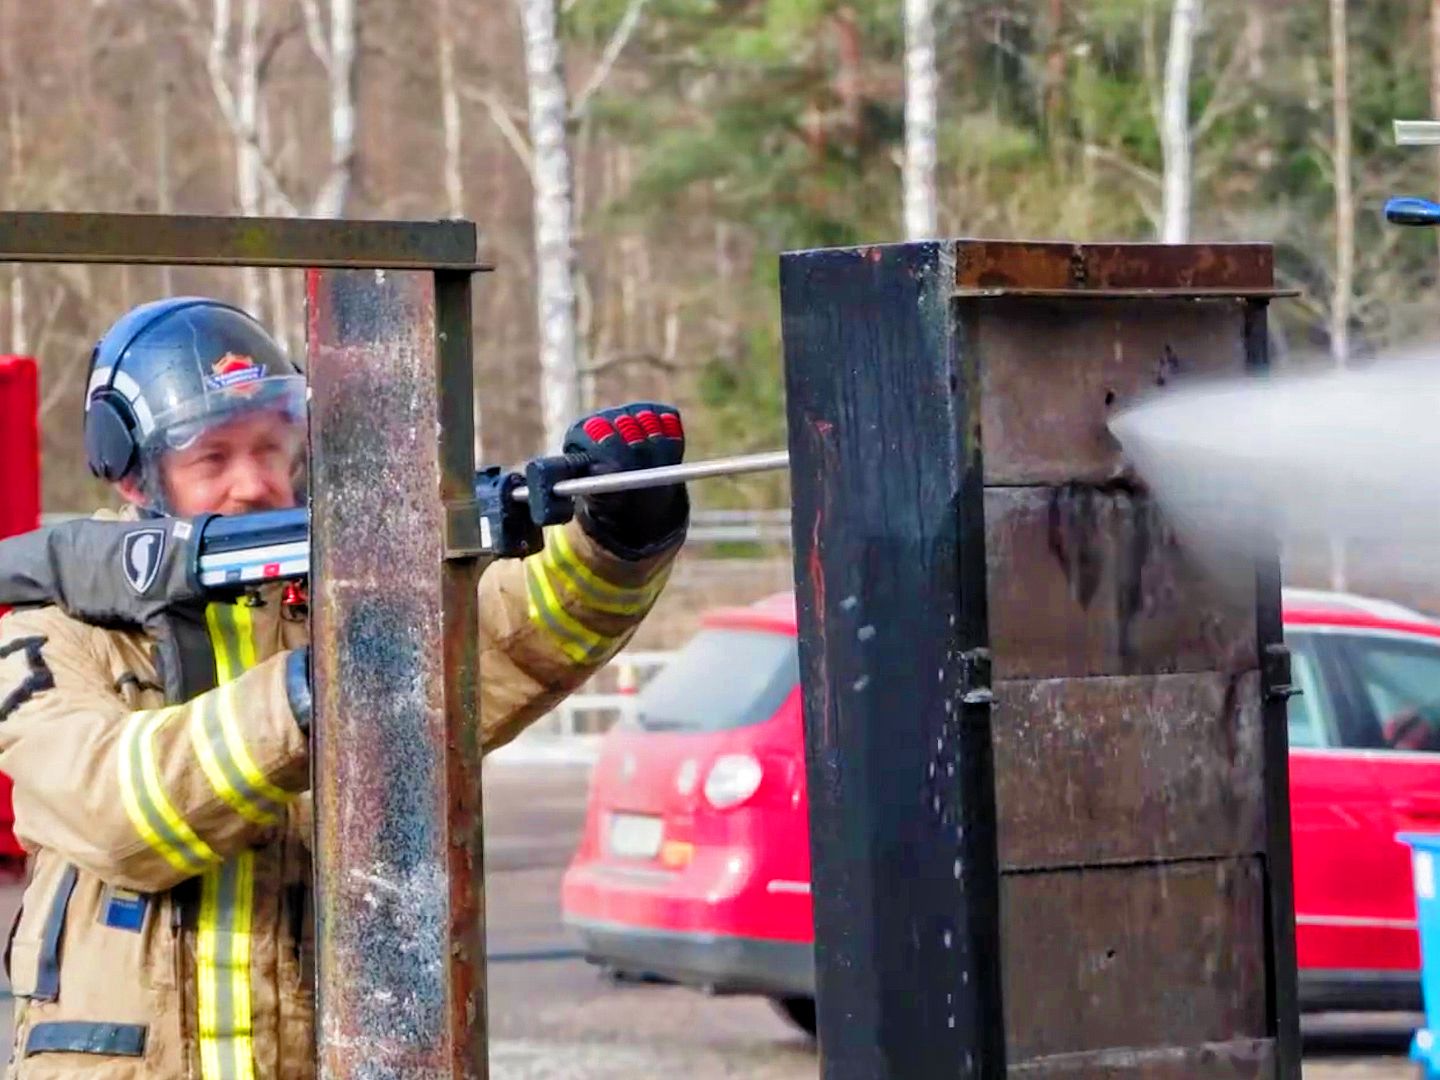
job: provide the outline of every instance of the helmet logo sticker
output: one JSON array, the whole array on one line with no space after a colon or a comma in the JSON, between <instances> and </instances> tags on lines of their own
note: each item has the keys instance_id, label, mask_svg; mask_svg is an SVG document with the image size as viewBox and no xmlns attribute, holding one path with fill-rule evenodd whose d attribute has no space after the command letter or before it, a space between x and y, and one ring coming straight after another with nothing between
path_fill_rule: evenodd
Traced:
<instances>
[{"instance_id":1,"label":"helmet logo sticker","mask_svg":"<svg viewBox=\"0 0 1440 1080\"><path fill-rule=\"evenodd\" d=\"M227 353L212 365L212 374L205 379L213 389L225 389L240 386L260 380L266 373L265 365L257 364L252 357L234 353Z\"/></svg>"},{"instance_id":2,"label":"helmet logo sticker","mask_svg":"<svg viewBox=\"0 0 1440 1080\"><path fill-rule=\"evenodd\" d=\"M129 533L125 538L122 548L122 570L127 581L137 594L144 595L153 584L157 576L166 547L166 531L160 528L146 528Z\"/></svg>"}]
</instances>

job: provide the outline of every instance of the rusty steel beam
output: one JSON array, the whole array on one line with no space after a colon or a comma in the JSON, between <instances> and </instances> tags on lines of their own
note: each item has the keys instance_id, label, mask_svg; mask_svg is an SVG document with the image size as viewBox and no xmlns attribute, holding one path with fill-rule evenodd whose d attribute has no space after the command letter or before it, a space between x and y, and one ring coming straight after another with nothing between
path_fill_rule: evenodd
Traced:
<instances>
[{"instance_id":1,"label":"rusty steel beam","mask_svg":"<svg viewBox=\"0 0 1440 1080\"><path fill-rule=\"evenodd\" d=\"M324 270L309 277L308 344L312 391L314 735L318 969L317 1032L320 1076L331 1078L484 1078L486 1070L481 762L478 715L478 523L473 505L473 422L468 275Z\"/></svg>"},{"instance_id":2,"label":"rusty steel beam","mask_svg":"<svg viewBox=\"0 0 1440 1080\"><path fill-rule=\"evenodd\" d=\"M478 261L476 227L472 221L389 221L65 212L0 212L0 262L90 263L240 267L395 269L473 272L492 268Z\"/></svg>"}]
</instances>

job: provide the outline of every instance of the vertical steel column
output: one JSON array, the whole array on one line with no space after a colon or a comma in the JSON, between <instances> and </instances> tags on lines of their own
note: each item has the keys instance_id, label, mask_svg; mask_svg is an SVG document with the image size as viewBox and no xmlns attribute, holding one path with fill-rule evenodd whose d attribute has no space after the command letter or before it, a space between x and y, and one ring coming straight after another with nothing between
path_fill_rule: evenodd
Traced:
<instances>
[{"instance_id":1,"label":"vertical steel column","mask_svg":"<svg viewBox=\"0 0 1440 1080\"><path fill-rule=\"evenodd\" d=\"M1267 1007L1276 1042L1277 1076L1289 1080L1301 1076L1301 1038L1293 874L1293 847L1291 823L1287 702L1292 683L1289 651L1285 648L1282 615L1282 566L1278 541L1273 552L1259 559L1256 568L1256 631L1261 673L1260 710L1264 744L1264 778L1267 840L1266 855L1272 865L1267 875L1269 916L1267 957L1269 962ZM1269 371L1268 301L1257 299L1246 302L1244 314L1245 365L1252 374L1263 375Z\"/></svg>"},{"instance_id":2,"label":"vertical steel column","mask_svg":"<svg viewBox=\"0 0 1440 1080\"><path fill-rule=\"evenodd\" d=\"M950 309L953 266L946 244L919 243L854 251L818 251L784 257L781 274L809 801L820 1045L824 1080L950 1080L1005 1075L995 806L989 712L985 552L974 369L961 370Z\"/></svg>"},{"instance_id":3,"label":"vertical steel column","mask_svg":"<svg viewBox=\"0 0 1440 1080\"><path fill-rule=\"evenodd\" d=\"M478 521L473 504L473 434L469 278L462 272L313 271L308 283L308 345L311 386L316 841L319 1075L334 1078L485 1077L486 1060L477 625Z\"/></svg>"}]
</instances>

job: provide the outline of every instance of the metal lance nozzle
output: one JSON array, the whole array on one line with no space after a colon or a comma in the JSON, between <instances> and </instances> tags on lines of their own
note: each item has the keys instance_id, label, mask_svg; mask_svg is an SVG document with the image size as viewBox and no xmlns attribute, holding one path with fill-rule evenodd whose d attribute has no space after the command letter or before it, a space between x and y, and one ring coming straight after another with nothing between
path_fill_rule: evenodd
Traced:
<instances>
[{"instance_id":1,"label":"metal lance nozzle","mask_svg":"<svg viewBox=\"0 0 1440 1080\"><path fill-rule=\"evenodd\" d=\"M788 451L773 451L677 465L630 471L560 481L553 486L554 495L566 498L658 487L708 478L781 470L789 467ZM520 486L510 491L510 498L518 502L529 501L528 487Z\"/></svg>"}]
</instances>

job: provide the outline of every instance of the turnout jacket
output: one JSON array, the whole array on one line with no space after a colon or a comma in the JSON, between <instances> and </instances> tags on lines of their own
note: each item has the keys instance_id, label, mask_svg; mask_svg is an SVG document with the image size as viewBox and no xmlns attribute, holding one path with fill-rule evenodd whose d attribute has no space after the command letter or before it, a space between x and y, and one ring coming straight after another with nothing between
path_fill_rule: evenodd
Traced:
<instances>
[{"instance_id":1,"label":"turnout jacket","mask_svg":"<svg viewBox=\"0 0 1440 1080\"><path fill-rule=\"evenodd\" d=\"M21 609L0 618L0 769L13 780L16 835L30 856L31 876L5 953L17 1020L8 1080L62 1078L306 1078L315 1073L308 741L291 712L284 684L287 653L307 641L306 622L285 610L278 585L259 594L258 602L211 603L205 611L219 686L180 705L167 705L149 637L80 623L53 607ZM637 562L615 557L574 522L547 530L543 553L490 565L479 585L482 746L488 751L511 740L624 646L663 588L676 548Z\"/></svg>"}]
</instances>

